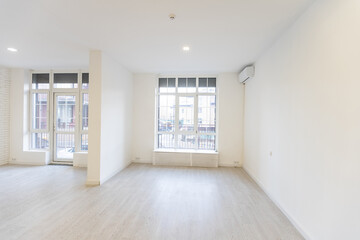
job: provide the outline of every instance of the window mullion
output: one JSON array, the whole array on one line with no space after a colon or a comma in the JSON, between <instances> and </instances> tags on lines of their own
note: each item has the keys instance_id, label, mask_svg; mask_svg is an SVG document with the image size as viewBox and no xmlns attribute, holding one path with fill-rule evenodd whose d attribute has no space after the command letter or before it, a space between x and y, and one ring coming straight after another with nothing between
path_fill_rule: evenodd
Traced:
<instances>
[{"instance_id":1,"label":"window mullion","mask_svg":"<svg viewBox=\"0 0 360 240\"><path fill-rule=\"evenodd\" d=\"M198 95L196 94L194 98L194 122L195 138L195 148L197 151L198 147Z\"/></svg>"},{"instance_id":2,"label":"window mullion","mask_svg":"<svg viewBox=\"0 0 360 240\"><path fill-rule=\"evenodd\" d=\"M175 105L175 136L174 134L175 140L175 146L176 150L178 147L179 125L179 96L176 92L175 102L176 100Z\"/></svg>"}]
</instances>

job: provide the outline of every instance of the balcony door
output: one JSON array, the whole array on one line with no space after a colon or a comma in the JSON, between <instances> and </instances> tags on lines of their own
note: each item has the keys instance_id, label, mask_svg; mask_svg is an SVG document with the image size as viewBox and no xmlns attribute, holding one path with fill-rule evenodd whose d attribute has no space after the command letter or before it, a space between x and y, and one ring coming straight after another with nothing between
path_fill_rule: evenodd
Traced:
<instances>
[{"instance_id":1,"label":"balcony door","mask_svg":"<svg viewBox=\"0 0 360 240\"><path fill-rule=\"evenodd\" d=\"M73 155L75 151L76 142L78 130L78 117L79 99L77 93L54 93L54 129L53 127L54 135L54 151L54 162L73 162Z\"/></svg>"}]
</instances>

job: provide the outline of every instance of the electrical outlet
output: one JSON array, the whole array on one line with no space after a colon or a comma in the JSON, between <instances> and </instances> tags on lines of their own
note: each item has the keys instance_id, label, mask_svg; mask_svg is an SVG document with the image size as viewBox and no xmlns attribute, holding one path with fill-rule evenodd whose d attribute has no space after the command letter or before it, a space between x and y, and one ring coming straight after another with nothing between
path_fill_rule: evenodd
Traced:
<instances>
[{"instance_id":1,"label":"electrical outlet","mask_svg":"<svg viewBox=\"0 0 360 240\"><path fill-rule=\"evenodd\" d=\"M237 167L239 166L239 161L234 161L234 166Z\"/></svg>"},{"instance_id":2,"label":"electrical outlet","mask_svg":"<svg viewBox=\"0 0 360 240\"><path fill-rule=\"evenodd\" d=\"M16 158L12 158L12 161L16 161Z\"/></svg>"},{"instance_id":3,"label":"electrical outlet","mask_svg":"<svg viewBox=\"0 0 360 240\"><path fill-rule=\"evenodd\" d=\"M140 161L141 158L140 157L136 157L135 159L136 161Z\"/></svg>"}]
</instances>

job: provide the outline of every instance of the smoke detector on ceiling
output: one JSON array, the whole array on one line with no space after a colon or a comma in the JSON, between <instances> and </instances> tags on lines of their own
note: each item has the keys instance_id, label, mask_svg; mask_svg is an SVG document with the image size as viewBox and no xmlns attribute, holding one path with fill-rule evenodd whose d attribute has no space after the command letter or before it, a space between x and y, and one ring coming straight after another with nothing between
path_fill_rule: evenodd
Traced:
<instances>
[{"instance_id":1,"label":"smoke detector on ceiling","mask_svg":"<svg viewBox=\"0 0 360 240\"><path fill-rule=\"evenodd\" d=\"M175 14L169 14L169 19L171 20L175 20L176 16Z\"/></svg>"}]
</instances>

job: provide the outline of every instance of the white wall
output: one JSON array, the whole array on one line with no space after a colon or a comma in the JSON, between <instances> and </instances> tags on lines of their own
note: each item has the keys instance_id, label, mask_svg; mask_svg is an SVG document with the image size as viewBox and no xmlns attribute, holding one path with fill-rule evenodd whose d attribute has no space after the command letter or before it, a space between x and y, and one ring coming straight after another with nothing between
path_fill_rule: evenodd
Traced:
<instances>
[{"instance_id":1,"label":"white wall","mask_svg":"<svg viewBox=\"0 0 360 240\"><path fill-rule=\"evenodd\" d=\"M360 1L352 0L318 0L314 4L278 42L256 62L256 77L245 85L245 154L244 167L252 175L309 239L327 240L336 239L360 239L360 93L360 74L359 70L360 58Z\"/></svg>"},{"instance_id":2,"label":"white wall","mask_svg":"<svg viewBox=\"0 0 360 240\"><path fill-rule=\"evenodd\" d=\"M81 167L85 168L87 167L88 157L88 153L86 152L75 152L73 156L73 166L76 167Z\"/></svg>"},{"instance_id":3,"label":"white wall","mask_svg":"<svg viewBox=\"0 0 360 240\"><path fill-rule=\"evenodd\" d=\"M237 79L237 74L233 73L218 74L217 80L219 109L219 131L218 135L219 139L219 166L234 166L234 162L239 162L240 167L242 163L243 109L243 85L238 83ZM133 153L132 158L133 162L151 163L154 146L155 110L155 91L158 79L156 74L134 74L133 111Z\"/></svg>"},{"instance_id":4,"label":"white wall","mask_svg":"<svg viewBox=\"0 0 360 240\"><path fill-rule=\"evenodd\" d=\"M29 151L29 84L29 71L24 69L11 69L10 99L10 163L15 164L42 165L48 164L50 160L50 154L46 151Z\"/></svg>"},{"instance_id":5,"label":"white wall","mask_svg":"<svg viewBox=\"0 0 360 240\"><path fill-rule=\"evenodd\" d=\"M133 101L133 139L132 162L151 163L152 161L152 155L154 148L155 108L155 89L157 85L157 74L134 74Z\"/></svg>"},{"instance_id":6,"label":"white wall","mask_svg":"<svg viewBox=\"0 0 360 240\"><path fill-rule=\"evenodd\" d=\"M89 59L89 82L92 82L89 86L89 114L88 143L88 152L87 175L87 185L96 185L100 184L100 168L101 146L101 122L102 90L101 88L102 84L102 55L101 51L91 51Z\"/></svg>"},{"instance_id":7,"label":"white wall","mask_svg":"<svg viewBox=\"0 0 360 240\"><path fill-rule=\"evenodd\" d=\"M130 164L131 160L132 126L132 111L133 107L132 102L133 98L132 95L133 91L132 74L104 53L100 51L91 51L90 56L90 75L91 81L89 97L89 141L88 164L88 176L87 183L92 185L101 184Z\"/></svg>"},{"instance_id":8,"label":"white wall","mask_svg":"<svg viewBox=\"0 0 360 240\"><path fill-rule=\"evenodd\" d=\"M6 68L0 67L0 123L0 165L8 163L9 159L9 138L10 130L9 132L10 124L10 111L9 107L10 97L10 70Z\"/></svg>"},{"instance_id":9,"label":"white wall","mask_svg":"<svg viewBox=\"0 0 360 240\"><path fill-rule=\"evenodd\" d=\"M238 82L238 74L234 73L219 74L217 79L219 110L219 132L218 130L219 144L218 148L219 154L219 166L235 166L234 162L238 162L237 166L242 166L243 160L243 117L244 85Z\"/></svg>"}]
</instances>

